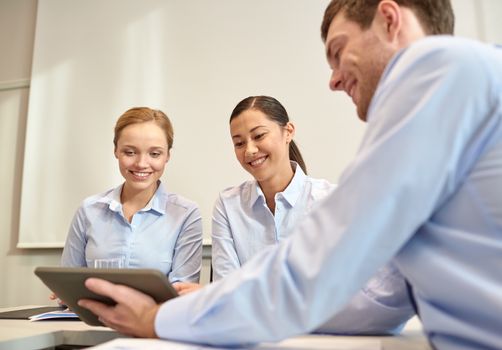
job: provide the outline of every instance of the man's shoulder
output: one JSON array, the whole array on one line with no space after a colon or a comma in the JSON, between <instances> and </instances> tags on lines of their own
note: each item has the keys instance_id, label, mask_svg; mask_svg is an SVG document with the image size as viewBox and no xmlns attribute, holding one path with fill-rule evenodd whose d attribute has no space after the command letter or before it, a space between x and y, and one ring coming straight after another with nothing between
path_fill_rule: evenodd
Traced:
<instances>
[{"instance_id":1,"label":"man's shoulder","mask_svg":"<svg viewBox=\"0 0 502 350\"><path fill-rule=\"evenodd\" d=\"M443 35L428 36L417 41L402 51L400 60L406 60L423 61L424 63L447 64L465 64L473 63L472 59L477 57L484 51L490 51L495 49L495 46L491 45L475 40L466 38Z\"/></svg>"},{"instance_id":2,"label":"man's shoulder","mask_svg":"<svg viewBox=\"0 0 502 350\"><path fill-rule=\"evenodd\" d=\"M435 74L443 79L448 79L452 76L457 76L463 74L468 71L475 75L480 74L486 75L484 71L488 62L494 62L493 59L500 60L500 50L497 50L495 46L471 39L451 36L441 36L428 36L415 42L395 55L388 65L382 79L391 81L395 78L409 77L413 75L417 76Z\"/></svg>"}]
</instances>

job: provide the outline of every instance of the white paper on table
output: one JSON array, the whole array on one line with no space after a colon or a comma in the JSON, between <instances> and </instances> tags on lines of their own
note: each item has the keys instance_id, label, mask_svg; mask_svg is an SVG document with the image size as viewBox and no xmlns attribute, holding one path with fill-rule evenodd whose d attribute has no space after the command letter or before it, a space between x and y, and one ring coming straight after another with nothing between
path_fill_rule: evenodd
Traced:
<instances>
[{"instance_id":1,"label":"white paper on table","mask_svg":"<svg viewBox=\"0 0 502 350\"><path fill-rule=\"evenodd\" d=\"M55 320L79 320L79 317L75 313L71 311L67 308L68 309L52 311L34 315L29 317L29 320L32 322L40 321Z\"/></svg>"}]
</instances>

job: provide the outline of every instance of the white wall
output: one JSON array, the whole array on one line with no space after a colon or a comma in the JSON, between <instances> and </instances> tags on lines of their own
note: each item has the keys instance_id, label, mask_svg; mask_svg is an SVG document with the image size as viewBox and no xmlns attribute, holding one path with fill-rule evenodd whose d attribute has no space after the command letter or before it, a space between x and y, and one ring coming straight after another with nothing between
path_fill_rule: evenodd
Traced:
<instances>
[{"instance_id":1,"label":"white wall","mask_svg":"<svg viewBox=\"0 0 502 350\"><path fill-rule=\"evenodd\" d=\"M25 131L29 88L15 86L26 86L29 82L32 52L33 48L37 0L0 0L0 45L1 49L0 60L0 162L2 171L0 171L0 198L2 202L0 212L0 307L11 306L34 303L42 303L46 301L48 292L33 274L34 267L38 265L57 264L59 260L60 250L36 250L28 251L15 249L18 237L21 181L25 135Z\"/></svg>"},{"instance_id":2,"label":"white wall","mask_svg":"<svg viewBox=\"0 0 502 350\"><path fill-rule=\"evenodd\" d=\"M297 126L296 140L305 157L311 175L335 181L355 151L364 128L355 115L355 108L343 94L333 96L327 88L329 73L319 35L319 25L327 0L273 0L256 0L249 2L230 0L194 1L133 0L39 0L26 139L21 202L20 247L63 246L70 220L83 198L115 186L121 182L111 142L113 125L117 117L130 106L145 105L163 109L173 121L175 138L171 157L163 177L167 189L197 202L201 208L205 237L209 236L212 207L219 191L249 178L235 159L228 128L228 116L237 102L248 95L269 94L283 102Z\"/></svg>"},{"instance_id":3,"label":"white wall","mask_svg":"<svg viewBox=\"0 0 502 350\"><path fill-rule=\"evenodd\" d=\"M26 120L29 88L25 87L29 81L33 46L37 1L33 0L0 0L0 46L2 50L0 57L0 163L2 167L0 174L0 197L2 204L0 211L0 282L0 307L46 303L48 292L32 272L36 265L58 265L61 250L50 250L46 249L30 250L17 249L22 168L26 126ZM502 0L453 0L457 18L457 34L502 43L502 30L499 22L502 17ZM358 140L361 135L347 135L336 151L336 156L349 160L352 144ZM307 133L321 132L322 137L329 137L329 130L323 130L321 122L313 122L309 125L301 125L301 131ZM344 122L343 117L337 116L335 106L333 106L334 119L339 117L342 128ZM333 97L334 102L346 103L342 97ZM345 146L348 142L350 151L346 152ZM307 150L306 159L311 158Z\"/></svg>"}]
</instances>

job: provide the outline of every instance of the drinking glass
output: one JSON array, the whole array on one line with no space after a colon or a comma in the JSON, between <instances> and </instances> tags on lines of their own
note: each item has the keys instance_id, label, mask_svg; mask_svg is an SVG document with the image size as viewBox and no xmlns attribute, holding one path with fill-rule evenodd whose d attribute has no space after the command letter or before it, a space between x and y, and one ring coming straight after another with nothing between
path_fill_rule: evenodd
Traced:
<instances>
[{"instance_id":1,"label":"drinking glass","mask_svg":"<svg viewBox=\"0 0 502 350\"><path fill-rule=\"evenodd\" d=\"M124 257L119 258L99 259L95 259L94 262L94 268L124 268L125 266Z\"/></svg>"}]
</instances>

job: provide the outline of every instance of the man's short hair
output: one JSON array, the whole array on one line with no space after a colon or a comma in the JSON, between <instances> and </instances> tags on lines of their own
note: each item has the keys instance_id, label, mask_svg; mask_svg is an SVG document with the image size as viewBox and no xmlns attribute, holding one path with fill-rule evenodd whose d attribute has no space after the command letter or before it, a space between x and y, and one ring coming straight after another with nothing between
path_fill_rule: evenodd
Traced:
<instances>
[{"instance_id":1,"label":"man's short hair","mask_svg":"<svg viewBox=\"0 0 502 350\"><path fill-rule=\"evenodd\" d=\"M393 0L399 5L411 9L417 17L424 31L428 35L453 34L454 28L454 15L450 0ZM329 27L335 16L342 11L347 19L356 22L364 30L369 28L374 18L377 7L382 0L332 0L326 9L321 27L321 38L326 41Z\"/></svg>"}]
</instances>

